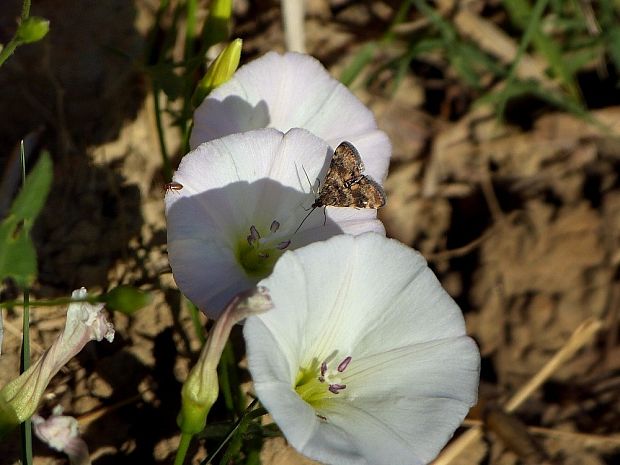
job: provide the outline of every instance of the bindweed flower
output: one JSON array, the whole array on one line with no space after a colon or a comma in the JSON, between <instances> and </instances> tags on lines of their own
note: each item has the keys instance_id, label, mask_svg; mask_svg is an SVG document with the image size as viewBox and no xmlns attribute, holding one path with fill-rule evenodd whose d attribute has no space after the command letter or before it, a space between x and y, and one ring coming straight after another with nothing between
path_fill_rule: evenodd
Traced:
<instances>
[{"instance_id":1,"label":"bindweed flower","mask_svg":"<svg viewBox=\"0 0 620 465\"><path fill-rule=\"evenodd\" d=\"M270 312L247 318L244 328L249 367L258 397L291 444L304 455L326 464L349 465L381 464L402 465L426 464L434 458L452 435L476 400L480 359L476 345L465 333L464 319L458 307L441 286L421 255L398 242L373 233L356 236L341 235L285 254L276 265L272 275L259 284L269 287L274 307Z\"/></svg>"},{"instance_id":2,"label":"bindweed flower","mask_svg":"<svg viewBox=\"0 0 620 465\"><path fill-rule=\"evenodd\" d=\"M167 192L165 199L168 230L168 253L174 276L179 288L208 316L216 318L225 304L238 293L252 287L261 279L270 274L277 259L288 249L294 249L341 233L358 234L369 231L385 233L374 209L328 208L314 212L297 232L314 199L308 179L323 179L332 153L323 140L302 129L293 129L284 134L274 129L264 129L227 136L201 145L183 158L173 180L183 188Z\"/></svg>"},{"instance_id":3,"label":"bindweed flower","mask_svg":"<svg viewBox=\"0 0 620 465\"><path fill-rule=\"evenodd\" d=\"M7 384L0 391L0 437L13 428L30 417L36 409L43 393L53 376L91 340L100 341L104 338L111 342L114 336L114 330L112 325L108 323L102 311L104 304L93 304L86 302L74 302L69 305L64 330L53 343L33 365L18 377ZM84 299L88 296L86 289L82 288L72 293L72 299Z\"/></svg>"},{"instance_id":4,"label":"bindweed flower","mask_svg":"<svg viewBox=\"0 0 620 465\"><path fill-rule=\"evenodd\" d=\"M74 417L62 415L63 410L61 406L57 405L53 410L51 416L45 419L38 415L33 415L32 419L33 429L36 436L50 447L60 452L64 452L68 457L71 465L90 465L89 451L86 443L79 435L78 421Z\"/></svg>"},{"instance_id":5,"label":"bindweed flower","mask_svg":"<svg viewBox=\"0 0 620 465\"><path fill-rule=\"evenodd\" d=\"M324 140L333 150L344 140L351 142L364 157L367 173L376 180L382 181L387 171L391 150L387 135L378 129L373 114L344 85L332 78L319 61L308 55L293 53L281 54L271 52L241 67L230 80L213 91L196 110L194 116L194 125L190 140L191 147L195 148L202 143L231 134L262 128L271 127L285 133L292 128L304 128Z\"/></svg>"}]
</instances>

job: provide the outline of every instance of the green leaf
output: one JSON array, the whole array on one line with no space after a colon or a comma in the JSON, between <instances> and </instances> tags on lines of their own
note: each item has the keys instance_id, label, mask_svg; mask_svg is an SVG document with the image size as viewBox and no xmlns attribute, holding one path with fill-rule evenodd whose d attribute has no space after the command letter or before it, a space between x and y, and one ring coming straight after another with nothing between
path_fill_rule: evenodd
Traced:
<instances>
[{"instance_id":1,"label":"green leaf","mask_svg":"<svg viewBox=\"0 0 620 465\"><path fill-rule=\"evenodd\" d=\"M343 72L340 77L340 81L346 86L350 86L355 79L366 65L372 61L378 44L374 42L369 42L363 46L361 50L358 51L349 65Z\"/></svg>"},{"instance_id":2,"label":"green leaf","mask_svg":"<svg viewBox=\"0 0 620 465\"><path fill-rule=\"evenodd\" d=\"M52 163L48 153L44 152L32 171L27 177L24 186L18 195L11 208L9 214L0 224L0 280L9 277L13 278L20 287L28 287L35 279L37 270L36 251L29 235L30 230L42 208L48 195L52 179Z\"/></svg>"},{"instance_id":3,"label":"green leaf","mask_svg":"<svg viewBox=\"0 0 620 465\"><path fill-rule=\"evenodd\" d=\"M0 226L0 270L0 280L9 277L13 278L17 284L22 288L28 287L34 280L36 276L37 268L36 252L33 244L29 236L14 217L8 217Z\"/></svg>"},{"instance_id":4,"label":"green leaf","mask_svg":"<svg viewBox=\"0 0 620 465\"><path fill-rule=\"evenodd\" d=\"M49 153L43 152L38 162L26 179L24 186L13 203L10 213L15 216L20 220L34 220L40 212L44 204L51 186L52 178L52 163Z\"/></svg>"}]
</instances>

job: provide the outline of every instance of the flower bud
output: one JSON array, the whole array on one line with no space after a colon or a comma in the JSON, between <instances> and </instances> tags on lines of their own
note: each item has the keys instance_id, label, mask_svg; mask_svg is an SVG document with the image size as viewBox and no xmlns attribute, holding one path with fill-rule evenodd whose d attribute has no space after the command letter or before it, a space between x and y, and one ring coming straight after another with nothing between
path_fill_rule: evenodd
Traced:
<instances>
[{"instance_id":1,"label":"flower bud","mask_svg":"<svg viewBox=\"0 0 620 465\"><path fill-rule=\"evenodd\" d=\"M91 340L100 341L105 338L111 343L114 336L113 326L108 322L102 312L103 304L92 304L86 301L87 295L86 289L82 288L72 293L72 298L80 301L71 303L68 308L66 321L64 330L53 343L33 365L18 377L9 382L0 391L0 437L24 421L31 417L36 409L47 386L54 375Z\"/></svg>"},{"instance_id":2,"label":"flower bud","mask_svg":"<svg viewBox=\"0 0 620 465\"><path fill-rule=\"evenodd\" d=\"M49 21L44 18L32 16L20 23L17 33L18 40L22 43L32 43L43 39L49 30Z\"/></svg>"},{"instance_id":3,"label":"flower bud","mask_svg":"<svg viewBox=\"0 0 620 465\"><path fill-rule=\"evenodd\" d=\"M223 50L209 67L205 75L197 86L192 99L194 106L198 106L211 91L229 80L235 72L239 64L242 45L242 39L235 39Z\"/></svg>"}]
</instances>

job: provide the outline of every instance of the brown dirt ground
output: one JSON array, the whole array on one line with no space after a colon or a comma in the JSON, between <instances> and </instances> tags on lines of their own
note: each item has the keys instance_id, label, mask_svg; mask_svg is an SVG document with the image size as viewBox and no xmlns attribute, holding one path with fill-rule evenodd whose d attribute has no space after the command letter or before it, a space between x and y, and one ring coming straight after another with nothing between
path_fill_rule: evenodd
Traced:
<instances>
[{"instance_id":1,"label":"brown dirt ground","mask_svg":"<svg viewBox=\"0 0 620 465\"><path fill-rule=\"evenodd\" d=\"M373 110L394 144L394 157L386 187L389 200L381 214L390 235L420 250L465 312L469 333L478 341L483 359L480 401L457 436L485 420L484 435L465 448L452 463L506 465L542 463L607 465L620 463L620 354L619 335L620 287L618 269L620 262L620 101L611 100L592 112L597 126L567 114L525 105L509 109L507 123L498 123L490 107L470 106L473 96L439 58L420 63L392 96L377 85L368 90L359 84L353 89ZM187 312L175 289L166 256L161 164L148 79L137 68L157 2L152 0L83 1L78 13L70 0L39 0L33 6L33 13L51 19L52 32L42 44L22 47L0 71L0 109L11 114L0 127L3 190L9 183L18 140L27 134L34 148L49 147L55 162L54 188L35 230L41 274L33 293L35 298L65 296L81 285L96 293L124 283L154 291L154 303L131 319L115 313L116 338L113 344L91 344L52 381L43 403L43 412L60 402L68 413L78 417L95 464L171 463L178 439L175 419L180 385L199 348ZM358 2L310 0L307 24L308 50L338 75L366 39L381 37L398 2ZM235 2L236 32L244 38L245 60L283 47L278 1ZM510 415L502 413L508 399L539 372L584 321L600 320L603 326ZM5 337L0 365L0 386L17 374L21 310L4 312ZM48 346L64 323L62 308L33 310L32 334L34 358ZM266 464L308 463L279 439L267 441L261 457ZM5 0L0 17L0 42L12 34L20 2ZM37 442L35 446L36 465L67 463L66 459ZM17 435L0 444L0 464L18 463ZM480 29L467 27L480 18L463 13L455 19L465 36ZM535 56L520 71L540 77ZM167 134L170 147L178 147L178 135L171 128ZM15 290L5 284L1 298L15 298ZM192 450L196 457L205 457L203 447ZM388 48L379 53L385 58L394 53ZM433 67L440 75L424 73Z\"/></svg>"}]
</instances>

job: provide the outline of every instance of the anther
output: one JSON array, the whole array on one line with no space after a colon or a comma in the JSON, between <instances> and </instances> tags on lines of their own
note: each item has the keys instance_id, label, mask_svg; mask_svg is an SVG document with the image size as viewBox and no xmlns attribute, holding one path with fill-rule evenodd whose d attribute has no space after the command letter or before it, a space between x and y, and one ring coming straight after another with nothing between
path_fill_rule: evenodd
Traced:
<instances>
[{"instance_id":1,"label":"anther","mask_svg":"<svg viewBox=\"0 0 620 465\"><path fill-rule=\"evenodd\" d=\"M247 241L250 246L254 246L254 244L261 238L260 234L254 225L253 224L250 228L250 233L247 237Z\"/></svg>"},{"instance_id":2,"label":"anther","mask_svg":"<svg viewBox=\"0 0 620 465\"><path fill-rule=\"evenodd\" d=\"M322 362L320 369L321 378L322 376L323 378L327 370L327 364L326 362Z\"/></svg>"},{"instance_id":3,"label":"anther","mask_svg":"<svg viewBox=\"0 0 620 465\"><path fill-rule=\"evenodd\" d=\"M280 224L278 221L274 220L271 224L270 227L270 231L273 233L277 232L280 226Z\"/></svg>"},{"instance_id":4,"label":"anther","mask_svg":"<svg viewBox=\"0 0 620 465\"><path fill-rule=\"evenodd\" d=\"M342 390L346 388L346 385L342 384L330 384L328 388L328 390L334 394L338 394L340 390Z\"/></svg>"},{"instance_id":5,"label":"anther","mask_svg":"<svg viewBox=\"0 0 620 465\"><path fill-rule=\"evenodd\" d=\"M289 247L290 243L291 245L291 240L289 240L281 242L275 247L280 250L284 250Z\"/></svg>"},{"instance_id":6,"label":"anther","mask_svg":"<svg viewBox=\"0 0 620 465\"><path fill-rule=\"evenodd\" d=\"M339 365L338 364L337 371L343 373L347 367L348 366L352 359L352 357L351 356L347 356Z\"/></svg>"}]
</instances>

